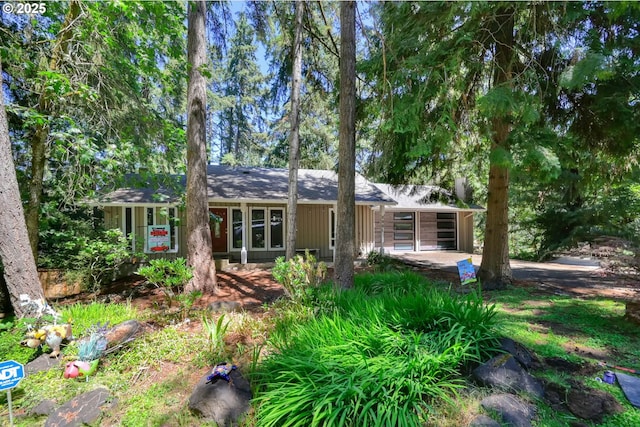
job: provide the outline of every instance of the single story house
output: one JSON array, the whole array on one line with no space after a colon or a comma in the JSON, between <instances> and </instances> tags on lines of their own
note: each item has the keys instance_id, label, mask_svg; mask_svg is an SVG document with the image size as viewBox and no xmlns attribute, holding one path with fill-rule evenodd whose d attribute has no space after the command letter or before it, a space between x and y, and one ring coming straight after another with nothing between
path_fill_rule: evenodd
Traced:
<instances>
[{"instance_id":1,"label":"single story house","mask_svg":"<svg viewBox=\"0 0 640 427\"><path fill-rule=\"evenodd\" d=\"M208 165L208 190L214 258L227 258L240 263L271 261L285 253L288 186L288 170L251 167L234 167L222 165ZM156 183L138 178L138 182L102 195L95 204L103 209L106 228L120 228L124 234L131 237L133 246L144 251L151 257L186 257L186 216L182 201L186 180L184 175L167 177L174 185ZM374 250L421 250L432 246L419 244L407 245L405 241L411 232L411 243L427 235L422 230L428 225L420 212L429 208L410 205L397 209L399 204L386 186L373 184L358 174L356 180L356 247L359 255L364 256ZM321 259L332 260L334 253L336 231L337 175L334 171L299 169L296 251L308 249ZM430 227L435 227L436 239L433 248L438 248L439 228L451 225L456 236L456 244L448 244L445 248L467 250L472 248L473 229L471 217L473 210L463 210L449 206L439 206L428 212L436 215ZM445 224L438 217L438 213L453 215L457 220Z\"/></svg>"}]
</instances>

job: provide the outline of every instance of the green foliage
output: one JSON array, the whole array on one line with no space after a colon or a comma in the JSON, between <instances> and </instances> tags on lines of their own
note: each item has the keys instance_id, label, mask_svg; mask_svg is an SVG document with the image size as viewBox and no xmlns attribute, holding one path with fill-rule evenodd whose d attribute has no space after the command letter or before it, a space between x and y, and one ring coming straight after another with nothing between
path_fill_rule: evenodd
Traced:
<instances>
[{"instance_id":1,"label":"green foliage","mask_svg":"<svg viewBox=\"0 0 640 427\"><path fill-rule=\"evenodd\" d=\"M206 315L202 317L203 330L207 338L208 346L208 352L213 363L218 363L226 357L226 345L224 340L230 325L230 320L226 319L224 314L221 314L216 321Z\"/></svg>"},{"instance_id":2,"label":"green foliage","mask_svg":"<svg viewBox=\"0 0 640 427\"><path fill-rule=\"evenodd\" d=\"M401 268L399 263L394 260L389 256L378 251L372 251L367 254L366 262L368 266L373 267L375 271L382 272L396 269Z\"/></svg>"},{"instance_id":3,"label":"green foliage","mask_svg":"<svg viewBox=\"0 0 640 427\"><path fill-rule=\"evenodd\" d=\"M326 275L327 268L325 263L316 261L315 257L306 251L305 257L298 255L286 262L284 257L278 257L272 270L272 274L276 281L282 284L287 294L293 301L302 302L306 300L309 296L309 291L323 282Z\"/></svg>"},{"instance_id":4,"label":"green foliage","mask_svg":"<svg viewBox=\"0 0 640 427\"><path fill-rule=\"evenodd\" d=\"M103 324L108 321L112 326L127 320L136 319L139 314L133 306L126 304L108 304L96 302L88 304L77 303L70 305L65 305L60 310L62 322L70 321L72 324L72 331L75 337L81 336L91 329L93 325L99 324Z\"/></svg>"},{"instance_id":5,"label":"green foliage","mask_svg":"<svg viewBox=\"0 0 640 427\"><path fill-rule=\"evenodd\" d=\"M148 266L140 267L136 273L146 278L148 282L161 289L165 296L168 305L171 306L172 302L176 297L177 294L182 294L186 285L193 278L193 271L186 263L185 258L177 258L173 260L162 258L157 258L150 261ZM192 295L181 299L190 306L193 305L193 301L201 295Z\"/></svg>"},{"instance_id":6,"label":"green foliage","mask_svg":"<svg viewBox=\"0 0 640 427\"><path fill-rule=\"evenodd\" d=\"M299 425L359 425L382 426L392 425L413 426L423 425L427 417L427 406L434 400L449 400L462 385L460 370L467 362L476 361L492 347L496 336L494 310L483 306L481 298L475 294L460 298L436 290L420 276L409 272L357 275L354 290L325 293L325 297L334 299L334 309L302 322L288 322L284 328L276 329L271 340L277 351L266 358L255 374L262 388L256 399L258 404L257 425L264 426Z\"/></svg>"},{"instance_id":7,"label":"green foliage","mask_svg":"<svg viewBox=\"0 0 640 427\"><path fill-rule=\"evenodd\" d=\"M122 233L119 229L105 230L85 245L79 252L75 260L76 271L82 280L84 280L90 290L94 292L99 290L101 286L115 279L121 268L126 262L130 261L133 255L131 251L131 243Z\"/></svg>"}]
</instances>

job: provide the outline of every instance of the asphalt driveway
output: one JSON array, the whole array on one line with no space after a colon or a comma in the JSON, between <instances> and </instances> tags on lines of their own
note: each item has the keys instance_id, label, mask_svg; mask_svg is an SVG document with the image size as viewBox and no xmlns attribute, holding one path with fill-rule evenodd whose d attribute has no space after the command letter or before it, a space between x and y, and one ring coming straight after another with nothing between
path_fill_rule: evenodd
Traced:
<instances>
[{"instance_id":1,"label":"asphalt driveway","mask_svg":"<svg viewBox=\"0 0 640 427\"><path fill-rule=\"evenodd\" d=\"M541 263L511 260L511 265L513 277L516 281L532 282L536 285L559 294L563 293L588 296L602 296L620 299L628 299L634 297L640 297L640 282L635 278L624 277L608 274L600 266L598 260L569 257L563 257L550 262ZM436 268L457 274L457 261L472 257L473 266L478 270L483 256L455 251L428 251L423 252L392 253L392 256L398 258L411 265L428 268Z\"/></svg>"}]
</instances>

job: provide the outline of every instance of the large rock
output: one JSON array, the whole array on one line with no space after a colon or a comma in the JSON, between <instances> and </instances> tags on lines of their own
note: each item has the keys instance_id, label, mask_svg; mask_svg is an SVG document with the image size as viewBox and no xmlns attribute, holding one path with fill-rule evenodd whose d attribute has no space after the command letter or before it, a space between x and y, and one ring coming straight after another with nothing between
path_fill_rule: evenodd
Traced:
<instances>
[{"instance_id":1,"label":"large rock","mask_svg":"<svg viewBox=\"0 0 640 427\"><path fill-rule=\"evenodd\" d=\"M111 400L111 393L105 388L98 388L75 397L53 412L47 419L44 425L46 427L79 427L96 422L102 416L104 412L117 404L115 400Z\"/></svg>"},{"instance_id":2,"label":"large rock","mask_svg":"<svg viewBox=\"0 0 640 427\"><path fill-rule=\"evenodd\" d=\"M531 427L531 422L537 412L535 406L522 401L515 396L510 394L496 394L486 397L481 401L481 405L485 410L494 411L499 414L503 423L513 427Z\"/></svg>"},{"instance_id":3,"label":"large rock","mask_svg":"<svg viewBox=\"0 0 640 427\"><path fill-rule=\"evenodd\" d=\"M594 389L578 384L574 384L569 391L567 395L567 406L574 415L580 418L597 422L601 422L604 415L615 414L623 411L624 409L620 403L610 394L604 391Z\"/></svg>"},{"instance_id":4,"label":"large rock","mask_svg":"<svg viewBox=\"0 0 640 427\"><path fill-rule=\"evenodd\" d=\"M477 416L470 422L469 427L501 427L501 423L498 422L486 415L482 414Z\"/></svg>"},{"instance_id":5,"label":"large rock","mask_svg":"<svg viewBox=\"0 0 640 427\"><path fill-rule=\"evenodd\" d=\"M207 377L209 374L204 375L196 386L189 400L189 409L207 420L215 421L220 426L232 426L237 425L239 420L250 410L250 401L252 397L251 388L249 382L242 376L238 370L234 370L229 373L230 381L228 382L223 379L216 379L211 383L207 383Z\"/></svg>"},{"instance_id":6,"label":"large rock","mask_svg":"<svg viewBox=\"0 0 640 427\"><path fill-rule=\"evenodd\" d=\"M502 354L494 357L473 371L474 378L481 384L485 386L500 388L504 390L517 393L520 392L526 392L538 398L542 397L544 393L543 388L541 383L527 372L522 367L511 354Z\"/></svg>"},{"instance_id":7,"label":"large rock","mask_svg":"<svg viewBox=\"0 0 640 427\"><path fill-rule=\"evenodd\" d=\"M514 356L514 357L525 369L529 370L540 366L540 362L538 358L522 344L517 342L510 338L503 338L500 340L501 348L502 350Z\"/></svg>"},{"instance_id":8,"label":"large rock","mask_svg":"<svg viewBox=\"0 0 640 427\"><path fill-rule=\"evenodd\" d=\"M25 366L26 374L29 375L37 373L37 372L46 371L50 369L61 365L62 357L49 357L49 354L42 354L35 359L29 362Z\"/></svg>"}]
</instances>

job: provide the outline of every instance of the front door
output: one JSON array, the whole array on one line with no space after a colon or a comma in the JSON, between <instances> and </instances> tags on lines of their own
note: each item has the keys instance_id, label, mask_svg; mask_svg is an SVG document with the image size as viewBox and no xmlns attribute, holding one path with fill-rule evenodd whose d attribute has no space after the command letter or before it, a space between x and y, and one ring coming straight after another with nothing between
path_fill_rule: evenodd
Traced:
<instances>
[{"instance_id":1,"label":"front door","mask_svg":"<svg viewBox=\"0 0 640 427\"><path fill-rule=\"evenodd\" d=\"M225 253L229 250L227 244L228 238L227 232L228 227L227 210L226 208L210 208L210 213L216 216L210 221L212 244L213 253Z\"/></svg>"}]
</instances>

